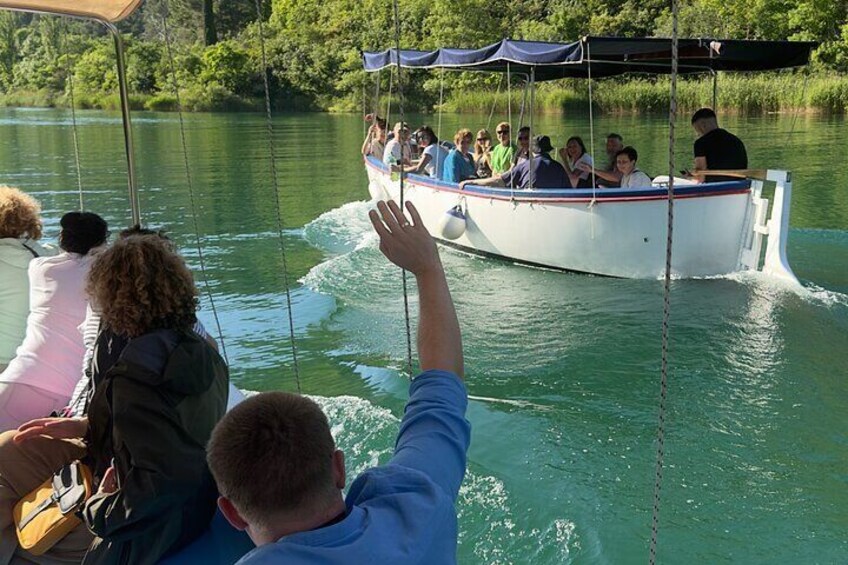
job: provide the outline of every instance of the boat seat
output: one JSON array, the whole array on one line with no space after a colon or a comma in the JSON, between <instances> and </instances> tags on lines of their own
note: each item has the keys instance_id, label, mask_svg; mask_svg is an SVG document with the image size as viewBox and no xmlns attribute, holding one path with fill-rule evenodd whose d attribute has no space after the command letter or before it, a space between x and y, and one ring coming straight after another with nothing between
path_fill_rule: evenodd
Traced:
<instances>
[{"instance_id":1,"label":"boat seat","mask_svg":"<svg viewBox=\"0 0 848 565\"><path fill-rule=\"evenodd\" d=\"M199 538L176 554L160 561L159 565L231 565L255 547L245 532L238 531L230 525L219 511L217 511L207 531Z\"/></svg>"}]
</instances>

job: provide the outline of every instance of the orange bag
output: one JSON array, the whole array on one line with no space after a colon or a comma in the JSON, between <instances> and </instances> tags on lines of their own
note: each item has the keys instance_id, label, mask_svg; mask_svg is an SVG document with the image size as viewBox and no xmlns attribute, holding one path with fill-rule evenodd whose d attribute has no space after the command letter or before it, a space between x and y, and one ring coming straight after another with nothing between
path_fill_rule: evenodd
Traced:
<instances>
[{"instance_id":1,"label":"orange bag","mask_svg":"<svg viewBox=\"0 0 848 565\"><path fill-rule=\"evenodd\" d=\"M13 518L20 546L34 555L42 555L82 522L76 513L92 494L93 480L91 470L81 462L75 461L64 466L41 485L18 502L13 511Z\"/></svg>"}]
</instances>

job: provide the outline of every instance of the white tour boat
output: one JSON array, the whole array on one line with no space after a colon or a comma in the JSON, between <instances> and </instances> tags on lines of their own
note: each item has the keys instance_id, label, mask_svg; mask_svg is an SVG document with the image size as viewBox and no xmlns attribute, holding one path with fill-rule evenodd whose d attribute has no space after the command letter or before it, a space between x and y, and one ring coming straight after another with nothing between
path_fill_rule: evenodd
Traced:
<instances>
[{"instance_id":1,"label":"white tour boat","mask_svg":"<svg viewBox=\"0 0 848 565\"><path fill-rule=\"evenodd\" d=\"M634 189L527 189L493 188L469 184L462 190L455 184L413 174L403 174L403 198L415 203L428 229L443 243L476 253L542 267L627 278L660 278L665 271L668 177L657 177L650 186ZM684 278L721 275L739 271L760 270L770 275L797 282L785 255L792 186L790 172L781 170L748 171L737 181L699 184L682 178L674 178L674 224L672 276ZM401 50L401 67L518 73L527 77L531 93L535 81L571 77L609 76L626 72L670 72L670 39L624 39L587 37L571 45L507 40L477 50L443 49L431 52ZM688 40L680 40L680 72L713 72L720 70L765 70L806 64L814 43ZM372 199L401 199L401 179L376 158L365 157ZM398 65L397 51L392 50L364 54L365 69L372 72ZM774 182L774 203L763 198L764 182Z\"/></svg>"}]
</instances>

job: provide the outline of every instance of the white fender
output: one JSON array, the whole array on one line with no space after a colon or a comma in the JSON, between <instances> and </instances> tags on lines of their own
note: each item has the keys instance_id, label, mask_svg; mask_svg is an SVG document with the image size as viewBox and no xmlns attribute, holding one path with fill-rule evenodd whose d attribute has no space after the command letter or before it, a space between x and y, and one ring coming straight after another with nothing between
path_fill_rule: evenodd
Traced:
<instances>
[{"instance_id":1,"label":"white fender","mask_svg":"<svg viewBox=\"0 0 848 565\"><path fill-rule=\"evenodd\" d=\"M459 205L447 210L442 217L439 224L439 232L442 238L450 240L454 240L459 238L465 233L466 227L466 217Z\"/></svg>"}]
</instances>

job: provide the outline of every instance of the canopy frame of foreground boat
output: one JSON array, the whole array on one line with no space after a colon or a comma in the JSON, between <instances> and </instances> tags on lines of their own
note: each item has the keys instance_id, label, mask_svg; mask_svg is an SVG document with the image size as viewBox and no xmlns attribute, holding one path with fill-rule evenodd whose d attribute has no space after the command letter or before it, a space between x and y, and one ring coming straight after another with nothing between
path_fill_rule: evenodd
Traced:
<instances>
[{"instance_id":1,"label":"canopy frame of foreground boat","mask_svg":"<svg viewBox=\"0 0 848 565\"><path fill-rule=\"evenodd\" d=\"M461 191L457 185L414 174L404 174L404 198L415 202L428 228L444 244L474 253L547 268L627 278L657 278L663 276L665 251L665 213L669 177L656 177L652 186L638 189L576 189L515 190L468 185ZM746 180L698 185L685 179L674 178L676 208L673 275L684 278L723 275L740 271L758 271L798 285L786 255L792 184L791 173L785 170L745 171L736 174ZM532 127L535 80L606 77L632 72L659 74L671 72L671 39L586 38L571 44L506 40L478 49L439 49L431 52L393 49L362 54L365 71L376 72L386 68L438 69L504 73L527 77L531 95L528 125ZM806 65L815 42L800 42L681 39L680 44L680 73L712 73L715 97L717 70L768 70ZM401 187L386 166L374 158L364 158L372 199L399 198ZM466 218L465 232L454 240L443 231L445 213L459 205ZM772 211L763 193L765 182L775 183ZM556 246L538 244L555 240Z\"/></svg>"},{"instance_id":2,"label":"canopy frame of foreground boat","mask_svg":"<svg viewBox=\"0 0 848 565\"><path fill-rule=\"evenodd\" d=\"M48 15L64 17L101 24L113 39L116 55L116 65L127 168L127 181L132 225L141 225L140 205L135 170L134 148L126 71L125 48L123 40L116 24L131 15L144 0L0 0L0 9L40 15Z\"/></svg>"}]
</instances>

